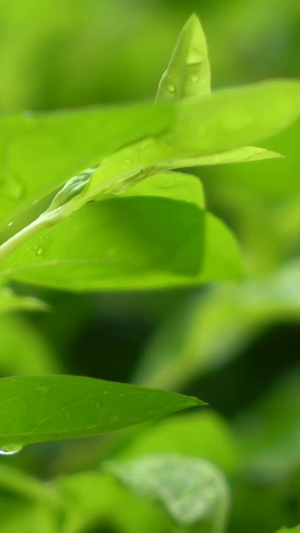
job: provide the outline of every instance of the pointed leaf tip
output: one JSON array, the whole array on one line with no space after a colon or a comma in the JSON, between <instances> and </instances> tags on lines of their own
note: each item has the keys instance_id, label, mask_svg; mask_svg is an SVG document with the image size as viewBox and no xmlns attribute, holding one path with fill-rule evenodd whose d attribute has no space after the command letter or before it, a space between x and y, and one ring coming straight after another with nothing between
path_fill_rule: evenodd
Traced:
<instances>
[{"instance_id":1,"label":"pointed leaf tip","mask_svg":"<svg viewBox=\"0 0 300 533\"><path fill-rule=\"evenodd\" d=\"M210 67L207 54L207 46L205 37L200 20L194 12L186 22L180 34L168 66L161 79L155 100L173 101L196 95L206 94L210 92Z\"/></svg>"}]
</instances>

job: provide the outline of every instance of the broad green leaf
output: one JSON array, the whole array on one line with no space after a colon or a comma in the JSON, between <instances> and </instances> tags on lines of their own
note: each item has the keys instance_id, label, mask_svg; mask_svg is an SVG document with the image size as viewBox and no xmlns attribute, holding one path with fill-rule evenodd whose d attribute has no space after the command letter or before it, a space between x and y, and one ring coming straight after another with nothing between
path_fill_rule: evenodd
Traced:
<instances>
[{"instance_id":1,"label":"broad green leaf","mask_svg":"<svg viewBox=\"0 0 300 533\"><path fill-rule=\"evenodd\" d=\"M66 439L96 435L156 418L176 411L195 406L204 405L201 401L194 398L158 390L147 389L124 384L109 382L96 379L72 376L27 376L21 377L0 379L0 404L3 408L0 414L0 446L4 452L11 452L23 445L38 442Z\"/></svg>"},{"instance_id":2,"label":"broad green leaf","mask_svg":"<svg viewBox=\"0 0 300 533\"><path fill-rule=\"evenodd\" d=\"M5 117L0 120L0 179L0 221L5 222L20 208L24 208L62 185L69 179L87 168L100 163L104 157L135 141L146 136L160 134L170 126L172 110L169 106L146 104L118 107L91 108L86 110L39 114L32 113L19 116Z\"/></svg>"},{"instance_id":3,"label":"broad green leaf","mask_svg":"<svg viewBox=\"0 0 300 533\"><path fill-rule=\"evenodd\" d=\"M193 159L216 154L241 147L276 134L296 121L300 113L300 82L276 80L268 82L231 89L217 91L211 95L190 98L174 103L175 115L171 126L167 133L138 142L120 150L112 156L105 159L102 164L93 175L89 191L91 198L102 191L117 190L118 185L130 184L138 176L142 179L147 177L147 173L155 171L161 165L165 168L176 168L176 160Z\"/></svg>"},{"instance_id":4,"label":"broad green leaf","mask_svg":"<svg viewBox=\"0 0 300 533\"><path fill-rule=\"evenodd\" d=\"M275 158L282 158L282 155L262 148L248 146L233 150L222 152L215 154L201 157L189 158L180 160L180 159L167 163L165 163L166 168L182 168L202 166L219 165L236 163L257 161Z\"/></svg>"},{"instance_id":5,"label":"broad green leaf","mask_svg":"<svg viewBox=\"0 0 300 533\"><path fill-rule=\"evenodd\" d=\"M199 94L205 94L210 92L210 67L207 52L207 46L205 36L203 32L199 18L194 13L186 23L181 32L167 69L164 73L160 82L156 97L157 101L177 100L183 98Z\"/></svg>"},{"instance_id":6,"label":"broad green leaf","mask_svg":"<svg viewBox=\"0 0 300 533\"><path fill-rule=\"evenodd\" d=\"M229 505L229 490L225 479L220 471L211 462L201 459L188 457L178 454L159 454L125 462L108 462L108 468L120 481L137 493L164 507L174 524L181 528L182 533L192 531L196 533L223 533L225 527Z\"/></svg>"},{"instance_id":7,"label":"broad green leaf","mask_svg":"<svg viewBox=\"0 0 300 533\"><path fill-rule=\"evenodd\" d=\"M24 319L18 318L11 315L7 316L3 314L0 318L0 376L7 376L29 374L51 374L56 373L62 370L53 351L36 328Z\"/></svg>"},{"instance_id":8,"label":"broad green leaf","mask_svg":"<svg viewBox=\"0 0 300 533\"><path fill-rule=\"evenodd\" d=\"M144 455L164 453L177 453L209 460L224 471L230 473L236 470L239 455L236 443L231 431L223 419L218 415L212 411L206 410L198 413L187 413L183 416L173 416L168 419L153 423L148 427L139 429L133 436L130 441L117 455L118 459L134 459Z\"/></svg>"},{"instance_id":9,"label":"broad green leaf","mask_svg":"<svg viewBox=\"0 0 300 533\"><path fill-rule=\"evenodd\" d=\"M284 527L280 529L276 532L279 533L300 533L300 523L299 526L294 527L290 528Z\"/></svg>"},{"instance_id":10,"label":"broad green leaf","mask_svg":"<svg viewBox=\"0 0 300 533\"><path fill-rule=\"evenodd\" d=\"M43 311L49 309L47 305L43 302L37 298L21 296L14 293L11 289L7 288L0 288L0 314L4 312L8 312L17 310L36 311Z\"/></svg>"},{"instance_id":11,"label":"broad green leaf","mask_svg":"<svg viewBox=\"0 0 300 533\"><path fill-rule=\"evenodd\" d=\"M196 183L193 177L190 183L185 177L188 193L183 193L184 201L158 196L133 196L114 198L88 205L78 211L58 225L42 232L15 250L11 255L1 262L1 273L3 277L36 284L73 290L142 289L177 286L196 285L209 281L241 277L240 255L235 240L227 228L217 219L196 205L193 195L198 190L198 202L202 202L201 188ZM174 184L178 183L178 176L168 176L167 186L171 189L164 189L163 195L168 191L173 194L172 179ZM162 187L166 184L163 178Z\"/></svg>"}]
</instances>

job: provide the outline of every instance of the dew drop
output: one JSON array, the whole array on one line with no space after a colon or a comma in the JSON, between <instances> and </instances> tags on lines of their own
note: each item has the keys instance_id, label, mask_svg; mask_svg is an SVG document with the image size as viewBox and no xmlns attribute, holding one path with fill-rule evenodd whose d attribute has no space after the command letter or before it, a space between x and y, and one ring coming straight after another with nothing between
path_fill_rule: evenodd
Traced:
<instances>
[{"instance_id":1,"label":"dew drop","mask_svg":"<svg viewBox=\"0 0 300 533\"><path fill-rule=\"evenodd\" d=\"M0 448L0 455L11 456L16 454L22 450L22 446L18 445L7 445Z\"/></svg>"},{"instance_id":2,"label":"dew drop","mask_svg":"<svg viewBox=\"0 0 300 533\"><path fill-rule=\"evenodd\" d=\"M36 251L37 250L39 246L36 244L35 246L34 244L33 250Z\"/></svg>"},{"instance_id":3,"label":"dew drop","mask_svg":"<svg viewBox=\"0 0 300 533\"><path fill-rule=\"evenodd\" d=\"M174 93L176 88L174 84L171 82L170 81L167 85L167 89L170 93Z\"/></svg>"},{"instance_id":4,"label":"dew drop","mask_svg":"<svg viewBox=\"0 0 300 533\"><path fill-rule=\"evenodd\" d=\"M13 224L13 222L9 222L8 226L11 227Z\"/></svg>"},{"instance_id":5,"label":"dew drop","mask_svg":"<svg viewBox=\"0 0 300 533\"><path fill-rule=\"evenodd\" d=\"M41 256L43 252L43 247L39 247L36 252L37 254L37 255Z\"/></svg>"}]
</instances>

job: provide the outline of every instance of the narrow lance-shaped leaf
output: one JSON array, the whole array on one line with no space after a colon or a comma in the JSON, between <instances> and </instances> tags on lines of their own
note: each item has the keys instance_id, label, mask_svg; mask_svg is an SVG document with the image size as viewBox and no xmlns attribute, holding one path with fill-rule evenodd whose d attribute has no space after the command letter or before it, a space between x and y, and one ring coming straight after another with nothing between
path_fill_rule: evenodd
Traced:
<instances>
[{"instance_id":1,"label":"narrow lance-shaped leaf","mask_svg":"<svg viewBox=\"0 0 300 533\"><path fill-rule=\"evenodd\" d=\"M156 97L156 101L165 100L175 100L200 94L205 94L210 92L210 67L207 52L207 46L205 36L199 19L194 13L186 23L181 32L167 69L164 73L160 82Z\"/></svg>"},{"instance_id":2,"label":"narrow lance-shaped leaf","mask_svg":"<svg viewBox=\"0 0 300 533\"><path fill-rule=\"evenodd\" d=\"M95 379L75 376L26 376L22 377L6 378L0 380L0 446L3 453L13 453L26 444L46 441L68 439L95 435L136 424L180 410L190 407L204 405L199 399L159 390L149 389Z\"/></svg>"},{"instance_id":3,"label":"narrow lance-shaped leaf","mask_svg":"<svg viewBox=\"0 0 300 533\"><path fill-rule=\"evenodd\" d=\"M225 527L229 505L229 490L225 479L220 471L209 461L177 454L163 454L159 455L146 456L130 461L108 463L107 468L121 481L136 493L149 499L154 503L162 505L169 516L182 533L223 533Z\"/></svg>"}]
</instances>

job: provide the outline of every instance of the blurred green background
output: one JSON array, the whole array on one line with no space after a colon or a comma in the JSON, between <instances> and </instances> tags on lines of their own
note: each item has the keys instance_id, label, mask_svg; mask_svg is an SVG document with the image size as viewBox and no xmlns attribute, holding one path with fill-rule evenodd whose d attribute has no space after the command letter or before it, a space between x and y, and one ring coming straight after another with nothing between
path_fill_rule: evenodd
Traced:
<instances>
[{"instance_id":1,"label":"blurred green background","mask_svg":"<svg viewBox=\"0 0 300 533\"><path fill-rule=\"evenodd\" d=\"M263 145L285 155L287 159L198 169L194 171L204 183L208 208L227 222L237 235L245 262L245 279L240 284L226 283L192 290L160 291L151 293L77 294L16 287L18 292L39 297L50 305L50 312L6 314L1 321L0 374L63 372L163 387L197 395L224 418L239 446L238 473L232 476L233 506L229 528L232 533L270 533L283 524L292 526L300 522L300 379L299 362L300 340L300 178L300 123ZM140 100L153 99L159 79L166 66L182 25L193 10L200 16L208 41L213 77L213 89L281 77L300 77L300 0L231 0L227 2L219 0L144 0L0 0L0 112L11 113L22 110L47 110ZM82 469L97 457L100 439L79 442L34 446L8 461L45 479Z\"/></svg>"}]
</instances>

